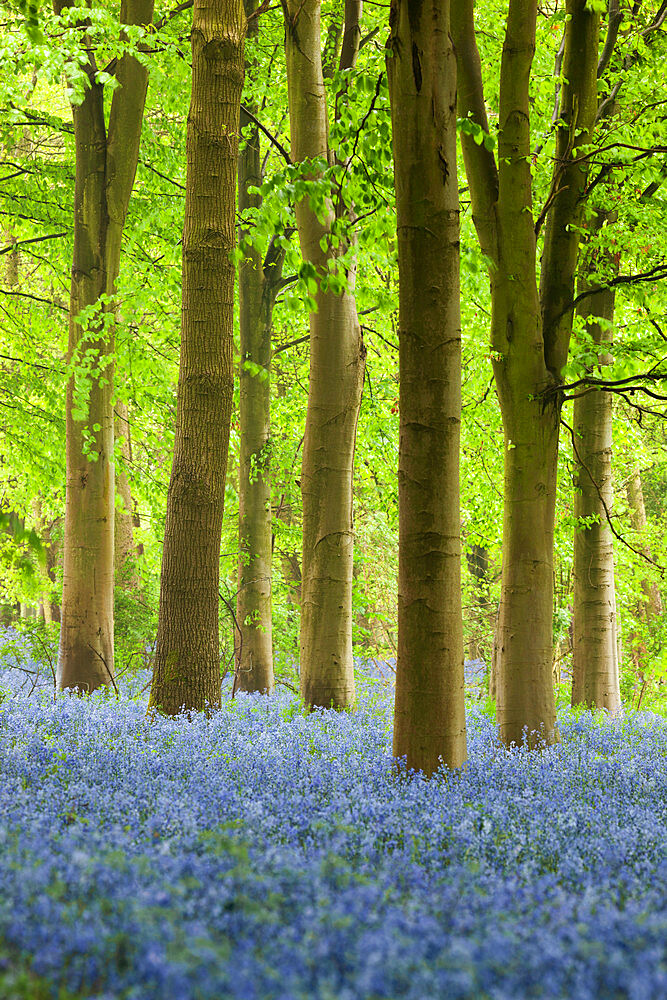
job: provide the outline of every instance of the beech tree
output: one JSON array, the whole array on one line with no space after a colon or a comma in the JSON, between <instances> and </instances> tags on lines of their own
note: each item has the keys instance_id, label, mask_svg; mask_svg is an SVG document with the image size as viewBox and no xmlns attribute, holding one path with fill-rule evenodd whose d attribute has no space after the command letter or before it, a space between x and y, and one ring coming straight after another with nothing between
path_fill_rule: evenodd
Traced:
<instances>
[{"instance_id":1,"label":"beech tree","mask_svg":"<svg viewBox=\"0 0 667 1000\"><path fill-rule=\"evenodd\" d=\"M307 190L296 205L296 220L303 259L312 271L315 307L310 314L310 355L309 388L301 474L303 512L300 659L300 691L307 705L342 708L355 702L352 644L353 521L352 481L356 433L364 374L365 351L354 298L354 264L346 268L346 288L340 291L330 285L332 271L348 247L334 235L335 209L329 197L323 206L315 207ZM284 0L285 38L291 142L293 164L305 166L305 178L319 178L333 154L329 147L327 102L321 60L320 0Z\"/></svg>"},{"instance_id":2,"label":"beech tree","mask_svg":"<svg viewBox=\"0 0 667 1000\"><path fill-rule=\"evenodd\" d=\"M640 687L637 709L639 708L649 682L649 658L647 638L659 628L659 623L663 614L663 601L658 584L643 573L640 582L640 593L636 602L635 611L638 627L628 635L628 644L630 655ZM655 563L654 555L646 538L648 524L641 471L635 463L626 484L626 494L634 536L639 545L639 551L648 562Z\"/></svg>"},{"instance_id":3,"label":"beech tree","mask_svg":"<svg viewBox=\"0 0 667 1000\"><path fill-rule=\"evenodd\" d=\"M138 587L139 581L135 561L138 553L135 547L134 538L135 517L130 483L125 465L132 461L132 450L128 406L117 399L115 406L115 432L116 448L120 453L121 463L117 463L116 472L116 495L114 535L115 541L115 569L117 584L131 592Z\"/></svg>"},{"instance_id":4,"label":"beech tree","mask_svg":"<svg viewBox=\"0 0 667 1000\"><path fill-rule=\"evenodd\" d=\"M393 749L396 756L406 758L408 766L432 774L442 763L458 768L466 759L462 621L459 486L459 457L461 410L461 334L459 296L459 229L456 154L456 61L450 37L449 0L434 0L416 7L410 0L394 0L391 10L387 65L392 114L398 239L400 383L398 641Z\"/></svg>"},{"instance_id":5,"label":"beech tree","mask_svg":"<svg viewBox=\"0 0 667 1000\"><path fill-rule=\"evenodd\" d=\"M574 395L575 514L578 520L574 545L573 666L572 703L604 708L615 715L621 710L618 620L616 605L613 535L610 524L613 497L612 484L612 395L601 386L587 385L585 376ZM614 361L605 347L612 344L615 301L615 288L602 280L601 273L606 272L609 282L617 277L621 251L618 247L612 252L608 236L600 251L584 253L581 270L578 311L599 354L599 365L592 374L604 383L604 368ZM624 75L640 57L638 47L626 53L614 79L608 72L617 45L620 28L627 13L616 0L608 3L606 39L598 62L597 77L606 80L599 97L596 119L599 129L609 135L620 128L627 132L628 125L621 120L619 92L625 82ZM598 208L589 227L594 235L608 234L619 217L616 210ZM650 44L665 15L664 4L650 14L646 27L638 31L642 40ZM613 161L603 167L595 181L605 179L603 201L612 198ZM661 180L650 183L641 194L641 202L654 195L661 185ZM629 16L636 18L639 11L636 7Z\"/></svg>"},{"instance_id":6,"label":"beech tree","mask_svg":"<svg viewBox=\"0 0 667 1000\"><path fill-rule=\"evenodd\" d=\"M198 271L193 226L187 232L183 366L177 450L165 553L165 577L181 622L191 621L196 647L183 672L205 669L214 697L238 630L223 610L219 659L200 622L215 635L220 598L245 633L235 687L271 688L254 668L273 660L277 682L298 689L302 485L308 492L319 581L312 582L304 634L316 639L321 657L303 654L305 682L342 651L358 676L376 668L358 661L399 659L397 709L416 702L414 717L397 719L396 742L413 737L427 772L447 758L445 713L457 698L451 682L458 596L441 597L456 569L456 534L463 539L463 634L469 658L488 658L500 596L503 460L509 481L504 603L496 643L499 674L519 662L519 673L501 691L501 714L519 690L516 740L529 723L525 704L551 685L551 661L563 664L555 693L562 702L570 659L570 624L574 609L576 700L581 666L601 674L600 650L613 657L609 526L597 492L571 445L572 435L607 499L609 420L613 420L616 619L626 653L620 684L624 700L655 710L663 693L665 613L660 610L659 568L665 564L663 404L665 307L664 260L664 125L652 82L667 44L662 0L634 6L596 3L606 35L598 56L594 132L581 130L588 110L581 74L592 80L585 29L561 37L578 10L562 3L538 7L527 105L512 98L524 87L529 57L515 19L502 69L501 161L494 157L501 53L508 0L474 7L489 126L460 113L466 158L490 183L458 181L460 197L461 421L460 527L454 515L455 472L445 443L456 436L454 291L446 292L456 220L441 225L440 207L456 211L447 143L434 182L433 142L446 126L432 111L446 96L447 40L438 27L445 8L395 5L392 31L399 50L386 66L386 8L361 4L323 0L322 69L328 115L310 63L300 106L329 132L315 160L290 146L283 10L261 6L261 34L248 46L239 195L239 340L229 352L199 347L232 303L215 272L236 231L208 229L214 249ZM94 449L93 422L87 431L88 393L112 369L95 345L113 334L116 482L114 669L125 675L154 658L164 525L176 418L186 164L189 6L166 4L148 33L140 24L119 28L116 4L39 11L43 43L32 42L17 7L6 8L0 90L1 279L0 426L0 619L51 647L58 629L38 619L56 615L62 576L65 436L64 387L70 375L82 449ZM108 119L119 61L127 53L151 66L136 176L123 228L121 266L114 288L79 312L81 337L68 361L65 328L74 236L75 134L63 73L75 99L89 94L88 50L94 52ZM222 503L221 480L208 472L224 416L197 382L209 358L219 364L205 384L229 392L239 364L239 414L233 412L216 596L217 544L199 546ZM351 292L366 348L353 484L355 549L348 606L345 558L335 562L335 602L325 555L351 539L349 412L340 391L359 370L361 343L349 302ZM141 516L141 592L121 587L135 549L131 513ZM305 480L300 474L311 358L317 391ZM569 426L560 434L555 519L540 491L555 481L552 445L558 419ZM310 14L294 5L298 70L309 44ZM188 195L188 218L209 219L221 181L200 199ZM646 496L647 528L636 530L634 479L640 469ZM301 254L296 236L296 203L315 252L311 261ZM614 281L614 349L604 343L610 313L602 301ZM490 254L474 233L471 206L481 232L489 204ZM614 210L618 219L593 236L594 213ZM565 367L555 376L562 344L560 329L573 335ZM48 578L29 541L38 536L47 545ZM216 284L209 316L202 305L205 271ZM162 624L156 685L168 674ZM505 433L494 389L491 357L499 372ZM426 438L445 451L423 467ZM575 541L571 471L580 483ZM417 689L423 682L433 694L422 714ZM180 689L169 693L173 711L187 700ZM442 382L441 340L452 380ZM554 554L540 562L553 525ZM554 572L553 605L541 588ZM226 43L212 42L207 52L226 57ZM584 252L572 253L570 233L584 240ZM529 180L535 205L532 222L526 207ZM191 433L197 411L210 425ZM614 407L597 406L607 385ZM613 43L613 10L624 15ZM392 102L395 106L395 165L392 161ZM85 474L95 477L99 461L85 463ZM571 315L546 300L554 292ZM485 334L493 311L494 347ZM520 604L539 617L524 623ZM563 283L576 256L571 288ZM105 681L104 660L91 655ZM216 159L208 176L223 177Z\"/></svg>"},{"instance_id":7,"label":"beech tree","mask_svg":"<svg viewBox=\"0 0 667 1000\"><path fill-rule=\"evenodd\" d=\"M452 21L459 73L458 108L464 120L462 143L473 207L473 217L483 253L488 258L492 306L491 344L495 379L504 427L505 448L503 562L496 659L497 719L501 739L507 744L557 740L552 674L553 544L560 409L559 386L568 351L585 171L577 152L589 142L597 108L597 78L599 13L583 0L568 0L561 96L552 187L541 217L534 219L531 170L530 79L534 51L537 8L535 0L509 1L500 71L497 163L489 134L471 0L452 0ZM539 291L537 279L536 235L546 214L547 220Z\"/></svg>"},{"instance_id":8,"label":"beech tree","mask_svg":"<svg viewBox=\"0 0 667 1000\"><path fill-rule=\"evenodd\" d=\"M269 692L274 688L271 597L272 529L270 457L271 341L273 308L280 284L284 253L277 239L272 239L265 257L250 241L242 246L243 257L239 264L240 362L239 421L240 446L239 465L239 551L236 613L238 628L236 659L236 683L239 690ZM259 126L242 111L243 147L239 155L238 199L240 213L261 207L261 197L255 190L262 182ZM248 37L257 33L259 17L255 15L249 22ZM246 4L246 13L251 17L254 4ZM254 104L250 110L254 118L259 109ZM246 231L240 233L242 243Z\"/></svg>"},{"instance_id":9,"label":"beech tree","mask_svg":"<svg viewBox=\"0 0 667 1000\"><path fill-rule=\"evenodd\" d=\"M114 647L113 599L114 585L114 421L113 409L114 293L119 269L123 229L136 171L148 73L141 60L129 52L121 55L114 72L117 85L112 97L108 123L105 118L104 92L106 71L102 72L89 40L87 50L85 7L80 18L86 55L84 93L74 99L72 110L76 155L74 202L74 249L69 316L69 362L73 365L85 357L88 368L88 399L81 402L73 373L68 380L66 406L66 489L60 645L58 659L58 687L89 691L113 681ZM121 6L120 25L148 25L153 17L153 0L129 0ZM56 15L72 5L66 0L53 0Z\"/></svg>"},{"instance_id":10,"label":"beech tree","mask_svg":"<svg viewBox=\"0 0 667 1000\"><path fill-rule=\"evenodd\" d=\"M176 433L166 513L155 664L149 707L173 715L183 708L200 710L220 705L219 618L219 559L233 386L233 332L235 219L240 100L244 76L244 42L246 21L241 0L195 0L192 29L192 91L188 119L180 357Z\"/></svg>"},{"instance_id":11,"label":"beech tree","mask_svg":"<svg viewBox=\"0 0 667 1000\"><path fill-rule=\"evenodd\" d=\"M609 522L613 501L612 478L612 395L603 389L591 387L574 394L573 443L575 454L575 497L574 510L576 522L574 545L573 674L572 703L605 709L616 715L621 709L617 633L613 537ZM606 348L613 342L614 288L606 288L584 298L578 308L594 344L600 348L599 366L608 365L612 359ZM590 291L590 284L580 277L579 292Z\"/></svg>"}]
</instances>

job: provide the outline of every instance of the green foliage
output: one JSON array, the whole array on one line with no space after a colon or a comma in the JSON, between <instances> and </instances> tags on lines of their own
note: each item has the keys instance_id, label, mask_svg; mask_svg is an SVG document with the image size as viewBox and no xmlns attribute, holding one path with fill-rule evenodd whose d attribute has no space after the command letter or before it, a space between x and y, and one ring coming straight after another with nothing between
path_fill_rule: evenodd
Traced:
<instances>
[{"instance_id":1,"label":"green foliage","mask_svg":"<svg viewBox=\"0 0 667 1000\"><path fill-rule=\"evenodd\" d=\"M49 680L55 685L59 626L52 623L48 624L38 618L27 618L14 621L10 630L0 632L0 661L12 665L25 676L25 690L39 686L40 681Z\"/></svg>"},{"instance_id":2,"label":"green foliage","mask_svg":"<svg viewBox=\"0 0 667 1000\"><path fill-rule=\"evenodd\" d=\"M117 6L76 4L57 18L49 6L23 0L10 7L0 44L0 140L2 144L3 244L17 240L17 254L4 254L0 269L16 259L15 285L3 271L0 290L3 321L0 476L3 519L15 512L12 531L0 520L0 599L36 604L44 587L58 594L57 568L47 585L38 548L55 555L64 506L64 385L72 377L76 420L86 420L91 381L114 374L115 396L129 408L132 459L118 462L127 474L140 521L135 534L144 547L138 593L119 586L116 595L116 663L128 671L148 657L154 636L163 525L173 443L178 371L186 119L189 96L188 10L166 22L158 32L140 26L119 32ZM391 656L395 653L397 589L398 320L396 242L390 117L384 61L385 8L366 6L363 15L364 44L356 68L326 80L333 157L295 166L261 133L261 206L247 210L239 221L246 235L235 262L253 246L264 257L271 242L285 251L285 284L276 297L273 346L293 345L272 358L272 440L266 463L271 472L274 543L273 613L278 678L297 688L299 611L283 557L300 558L300 465L308 386L308 313L321 286L340 294L349 288L351 255L357 254L355 295L367 351L367 366L356 453L354 511L358 571L354 584L355 652ZM595 178L583 227L596 209L614 209L617 219L588 240L595 281L604 286L620 274L647 274L662 264L667 220L667 171L664 156L664 125L653 89L667 47L663 30L639 40L657 6L641 4L632 29L600 80L600 94L608 94L623 73L617 118L602 122L590 154ZM79 23L84 14L97 68L94 83L105 90L107 115L115 85L114 62L129 52L150 66L150 79L136 182L128 213L117 295L78 317L87 334L72 357L67 354L67 317L72 249L72 193L75 169L71 110L91 86ZM489 579L482 595L463 559L465 645L490 655L501 564L503 430L494 389L489 334L488 260L481 254L471 217L463 163L459 158L463 372L461 515L463 552L482 544L489 553ZM619 400L614 412L615 526L636 548L646 545L659 565L667 565L667 442L658 418L644 413L640 427L632 403L647 400L640 392ZM660 571L616 540L617 599L624 643L624 693L629 704L661 705L665 615L648 626L638 610L645 582L665 590ZM609 380L664 374L667 304L662 284L647 280L617 285L613 361L602 370ZM554 67L567 13L563 4L541 11L531 83L532 172L536 216L549 196L554 152ZM245 102L286 151L290 147L281 9L263 12L258 34L248 40ZM556 536L555 642L566 640L572 605L572 446L564 433L560 455ZM487 133L469 119L458 120L459 131L495 153L503 3L475 5L490 128ZM223 592L234 606L238 555L238 386L231 431L220 568ZM304 196L322 219L332 210L330 271L323 276L302 261L295 230L294 204ZM649 525L644 538L634 537L624 496L625 483L635 464L643 470ZM577 321L565 380L576 381L601 360L585 322ZM100 367L94 352L94 339L114 329L115 356ZM227 659L233 647L233 621L223 613L220 634ZM243 368L254 377L268 379L267 370L245 359ZM632 653L645 648L642 677L637 675ZM31 507L36 496L42 505L39 519Z\"/></svg>"},{"instance_id":3,"label":"green foliage","mask_svg":"<svg viewBox=\"0 0 667 1000\"><path fill-rule=\"evenodd\" d=\"M17 0L16 5L21 13L24 17L24 26L28 39L35 45L42 45L45 40L44 35L41 29L39 16L41 4L40 0Z\"/></svg>"},{"instance_id":4,"label":"green foliage","mask_svg":"<svg viewBox=\"0 0 667 1000\"><path fill-rule=\"evenodd\" d=\"M55 993L52 983L48 980L32 972L29 960L24 956L18 954L6 944L0 940L0 994L4 1000L85 1000L82 994L73 994L60 986Z\"/></svg>"},{"instance_id":5,"label":"green foliage","mask_svg":"<svg viewBox=\"0 0 667 1000\"><path fill-rule=\"evenodd\" d=\"M114 648L115 669L117 674L133 673L151 665L157 627L158 595L147 586L139 587L117 586L114 592L114 617L115 621Z\"/></svg>"},{"instance_id":6,"label":"green foliage","mask_svg":"<svg viewBox=\"0 0 667 1000\"><path fill-rule=\"evenodd\" d=\"M461 134L471 136L476 145L484 145L485 149L491 152L495 150L497 143L495 137L483 129L481 125L469 118L457 118L457 128Z\"/></svg>"}]
</instances>

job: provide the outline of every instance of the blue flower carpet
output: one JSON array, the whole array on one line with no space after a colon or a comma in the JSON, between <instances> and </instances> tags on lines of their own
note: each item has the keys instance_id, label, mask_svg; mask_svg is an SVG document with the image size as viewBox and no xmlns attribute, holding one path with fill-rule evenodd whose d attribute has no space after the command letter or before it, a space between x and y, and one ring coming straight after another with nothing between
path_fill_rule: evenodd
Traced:
<instances>
[{"instance_id":1,"label":"blue flower carpet","mask_svg":"<svg viewBox=\"0 0 667 1000\"><path fill-rule=\"evenodd\" d=\"M635 715L619 721L561 711L561 745L537 753L499 748L492 723L474 706L469 710L469 762L461 772L432 778L396 772L391 759L391 686L369 680L353 713L302 713L294 696L284 690L272 698L239 695L208 719L148 719L143 676L116 696L54 696L46 685L30 691L8 670L0 673L0 770L0 940L52 989L98 1000L495 1000L554 998L576 1000L661 1000L667 993L667 722L656 715Z\"/></svg>"}]
</instances>

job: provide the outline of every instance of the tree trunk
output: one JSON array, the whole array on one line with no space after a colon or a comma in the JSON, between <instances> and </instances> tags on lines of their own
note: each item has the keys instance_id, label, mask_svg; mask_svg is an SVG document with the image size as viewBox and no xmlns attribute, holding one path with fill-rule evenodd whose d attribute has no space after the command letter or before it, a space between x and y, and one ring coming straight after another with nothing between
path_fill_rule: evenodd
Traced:
<instances>
[{"instance_id":1,"label":"tree trunk","mask_svg":"<svg viewBox=\"0 0 667 1000\"><path fill-rule=\"evenodd\" d=\"M120 264L121 238L136 171L148 73L138 60L127 54L119 60L116 76L120 86L113 93L108 129L105 125L103 86L95 82L96 66L93 52L84 68L89 80L82 103L72 107L76 155L74 210L74 251L70 300L69 361L77 361L83 350L92 351L89 399L85 416L80 416L81 401L76 398L74 376L68 381L66 407L66 488L61 625L57 678L58 687L90 691L113 681L114 497L113 447L114 441L112 394L113 323L105 323L103 313L114 309L111 302L99 303L102 294L113 297ZM127 0L120 17L124 24L148 24L153 16L153 0ZM81 311L92 307L94 312L85 324L78 322ZM69 4L54 0L57 13Z\"/></svg>"},{"instance_id":2,"label":"tree trunk","mask_svg":"<svg viewBox=\"0 0 667 1000\"><path fill-rule=\"evenodd\" d=\"M473 605L472 612L476 633L470 641L468 655L471 660L488 660L490 670L491 650L487 651L481 641L483 633L490 624L493 628L493 620L490 621L489 610L490 598L489 551L484 545L472 544L466 552L466 559L472 582L471 600Z\"/></svg>"},{"instance_id":3,"label":"tree trunk","mask_svg":"<svg viewBox=\"0 0 667 1000\"><path fill-rule=\"evenodd\" d=\"M52 586L56 581L57 576L56 571L62 557L62 547L59 535L60 519L46 523L42 534L46 551L46 572L49 582L49 591L52 591ZM49 604L48 618L45 610L45 620L59 624L61 617L60 605L51 597Z\"/></svg>"},{"instance_id":4,"label":"tree trunk","mask_svg":"<svg viewBox=\"0 0 667 1000\"><path fill-rule=\"evenodd\" d=\"M644 578L641 582L642 595L636 606L636 615L642 625L639 635L631 634L628 638L635 670L642 683L648 666L648 654L646 638L650 633L652 622L663 614L663 605L660 591L656 583ZM648 527L640 469L636 468L628 481L626 491L632 526L641 541ZM640 542L641 549L648 558L653 558L649 546L644 542Z\"/></svg>"},{"instance_id":5,"label":"tree trunk","mask_svg":"<svg viewBox=\"0 0 667 1000\"><path fill-rule=\"evenodd\" d=\"M265 263L254 246L247 247L239 267L240 350L241 357L240 370L239 546L237 616L241 635L236 658L236 685L239 690L269 693L274 689L271 595L272 533L270 457L271 332L273 307L280 277L283 253L274 254L272 243ZM246 143L239 156L239 212L261 206L261 195L247 191L249 187L262 184L259 131L255 123L246 124L244 132ZM257 16L249 22L248 34L257 32Z\"/></svg>"},{"instance_id":6,"label":"tree trunk","mask_svg":"<svg viewBox=\"0 0 667 1000\"><path fill-rule=\"evenodd\" d=\"M612 395L602 390L594 389L575 398L573 423L575 455L575 515L577 522L574 539L573 675L572 704L606 709L614 715L621 711L617 639L613 539L608 520L613 501L612 482ZM596 345L611 345L613 338L611 324L614 313L614 288L604 290L583 300L578 311L587 321L587 329ZM611 355L600 354L600 365L612 364ZM590 286L584 281L580 281L580 291Z\"/></svg>"},{"instance_id":7,"label":"tree trunk","mask_svg":"<svg viewBox=\"0 0 667 1000\"><path fill-rule=\"evenodd\" d=\"M133 504L130 484L125 467L122 463L116 469L115 481L118 500L115 506L115 575L117 584L126 590L133 591L140 585L135 562L137 553L134 543L134 527ZM131 437L128 410L126 404L117 399L115 406L115 438L123 462L130 462L132 458Z\"/></svg>"},{"instance_id":8,"label":"tree trunk","mask_svg":"<svg viewBox=\"0 0 667 1000\"><path fill-rule=\"evenodd\" d=\"M337 67L339 56L345 17L345 0L334 0L329 18L325 41L322 53L323 79L328 79L332 78Z\"/></svg>"},{"instance_id":9,"label":"tree trunk","mask_svg":"<svg viewBox=\"0 0 667 1000\"><path fill-rule=\"evenodd\" d=\"M219 655L219 556L233 388L233 342L234 266L229 256L235 245L236 183L240 103L244 74L243 50L246 21L241 0L195 0L192 33L192 90L187 133L187 166L183 253L182 326L174 454L167 500L155 669L148 708L174 715L184 708L200 710L220 706L221 686Z\"/></svg>"},{"instance_id":10,"label":"tree trunk","mask_svg":"<svg viewBox=\"0 0 667 1000\"><path fill-rule=\"evenodd\" d=\"M49 527L44 520L41 497L39 495L32 500L32 510L35 530L44 544L45 553L43 563L40 559L39 572L42 584L42 588L39 601L38 616L41 616L46 624L50 624L54 621L50 596L50 587L51 581L48 570Z\"/></svg>"},{"instance_id":11,"label":"tree trunk","mask_svg":"<svg viewBox=\"0 0 667 1000\"><path fill-rule=\"evenodd\" d=\"M347 272L348 289L341 295L321 287L330 265L347 247L332 248L331 229L335 217L332 204L328 204L324 221L320 221L305 196L296 206L296 217L303 260L312 266L317 281L316 310L310 314L310 360L309 391L301 474L303 508L302 603L300 646L301 693L308 706L344 708L353 704L355 696L352 649L353 520L352 484L355 441L363 381L365 352L355 306L353 269ZM292 155L294 164L318 158L328 159L328 118L320 49L320 0L285 0L285 35Z\"/></svg>"},{"instance_id":12,"label":"tree trunk","mask_svg":"<svg viewBox=\"0 0 667 1000\"><path fill-rule=\"evenodd\" d=\"M297 550L280 547L278 551L280 559L282 577L288 589L288 599L291 604L300 609L301 605L301 553ZM291 503L285 500L283 494L276 511L276 517L286 525L290 526L296 523ZM272 544L276 543L274 537Z\"/></svg>"},{"instance_id":13,"label":"tree trunk","mask_svg":"<svg viewBox=\"0 0 667 1000\"><path fill-rule=\"evenodd\" d=\"M460 767L467 757L464 693L459 488L459 454L461 407L461 341L459 295L459 215L456 161L456 64L449 32L450 10L448 0L430 0L416 10L408 0L394 0L391 8L387 66L392 116L398 236L400 385L398 643L393 751L396 757L405 757L408 766L432 775L443 763L450 768Z\"/></svg>"},{"instance_id":14,"label":"tree trunk","mask_svg":"<svg viewBox=\"0 0 667 1000\"><path fill-rule=\"evenodd\" d=\"M507 746L527 739L529 746L557 740L552 674L553 543L560 406L558 387L569 344L572 296L584 178L578 155L579 148L589 142L597 105L596 75L599 16L582 0L568 0L560 122L543 262L541 296L536 282L536 231L532 203L529 83L535 44L537 2L510 0L500 72L498 164L489 148L464 132L462 142L473 205L473 216L482 250L491 259L492 332L493 365L504 428L505 498L503 525L503 566L497 640L497 720L501 739ZM479 59L474 33L472 0L452 0L453 31L460 74L459 113L488 133Z\"/></svg>"}]
</instances>

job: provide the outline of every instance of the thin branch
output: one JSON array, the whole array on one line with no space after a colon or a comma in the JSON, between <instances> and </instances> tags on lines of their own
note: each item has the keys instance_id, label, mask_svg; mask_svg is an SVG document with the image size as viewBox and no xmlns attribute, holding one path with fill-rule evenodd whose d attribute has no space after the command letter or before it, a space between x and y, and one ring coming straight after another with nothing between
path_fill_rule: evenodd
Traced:
<instances>
[{"instance_id":1,"label":"thin branch","mask_svg":"<svg viewBox=\"0 0 667 1000\"><path fill-rule=\"evenodd\" d=\"M63 369L59 368L54 365L49 366L36 363L28 362L23 359L10 356L4 354L0 354L0 359L10 361L47 371L56 371L63 375Z\"/></svg>"},{"instance_id":2,"label":"thin branch","mask_svg":"<svg viewBox=\"0 0 667 1000\"><path fill-rule=\"evenodd\" d=\"M277 4L271 6L271 0L263 0L259 7L247 18L248 22L254 19L259 17L261 14L269 12L270 10L279 9L281 5Z\"/></svg>"},{"instance_id":3,"label":"thin branch","mask_svg":"<svg viewBox=\"0 0 667 1000\"><path fill-rule=\"evenodd\" d=\"M568 431L570 434L575 455L579 464L586 472L596 490L604 511L606 519L610 529L615 537L630 550L650 564L658 569L664 578L665 573L665 568L658 563L641 550L637 548L627 541L616 529L611 519L611 515L607 504L598 484L587 465L582 460L576 445L576 436L573 428L561 417L560 422Z\"/></svg>"},{"instance_id":4,"label":"thin branch","mask_svg":"<svg viewBox=\"0 0 667 1000\"><path fill-rule=\"evenodd\" d=\"M67 235L66 231L50 234L23 240L19 240L0 249L0 255L2 255L16 251L20 247L26 245L45 241L62 237Z\"/></svg>"},{"instance_id":5,"label":"thin branch","mask_svg":"<svg viewBox=\"0 0 667 1000\"><path fill-rule=\"evenodd\" d=\"M563 30L563 34L559 48L555 57L553 74L555 82L554 93L554 106L549 130L546 134L543 139L535 148L532 155L535 160L543 150L547 140L553 132L560 115L560 93L561 87L560 78L565 47L565 33Z\"/></svg>"},{"instance_id":6,"label":"thin branch","mask_svg":"<svg viewBox=\"0 0 667 1000\"><path fill-rule=\"evenodd\" d=\"M105 659L89 642L88 645L99 658L103 663L108 674L114 689L117 697L120 697L118 688L115 681L114 677Z\"/></svg>"},{"instance_id":7,"label":"thin branch","mask_svg":"<svg viewBox=\"0 0 667 1000\"><path fill-rule=\"evenodd\" d=\"M362 330L370 332L376 336L381 340L394 351L399 351L399 346L387 339L382 335L375 329L369 327L363 324L360 324Z\"/></svg>"},{"instance_id":8,"label":"thin branch","mask_svg":"<svg viewBox=\"0 0 667 1000\"><path fill-rule=\"evenodd\" d=\"M41 297L25 292L21 292L13 290L4 289L0 289L0 294L8 296L15 296L27 298L40 303L48 304L65 312L69 312L68 308L63 306L52 300Z\"/></svg>"},{"instance_id":9,"label":"thin branch","mask_svg":"<svg viewBox=\"0 0 667 1000\"><path fill-rule=\"evenodd\" d=\"M241 659L243 643L243 635L238 622L235 612L229 603L219 590L220 600L225 604L233 620L234 625L239 634L239 641L238 654L236 658L234 678L231 697L234 698L238 685L238 681Z\"/></svg>"},{"instance_id":10,"label":"thin branch","mask_svg":"<svg viewBox=\"0 0 667 1000\"><path fill-rule=\"evenodd\" d=\"M293 164L289 154L285 148L280 142L262 123L245 105L241 104L241 112L247 116L247 118L257 126L269 140L274 147L278 150L288 165Z\"/></svg>"},{"instance_id":11,"label":"thin branch","mask_svg":"<svg viewBox=\"0 0 667 1000\"><path fill-rule=\"evenodd\" d=\"M667 277L667 263L662 263L645 272L640 272L634 275L618 275L605 284L593 287L583 292L579 293L565 309L563 314L576 306L581 301L600 292L605 291L618 285L628 285L661 280Z\"/></svg>"},{"instance_id":12,"label":"thin branch","mask_svg":"<svg viewBox=\"0 0 667 1000\"><path fill-rule=\"evenodd\" d=\"M309 335L306 335L299 338L286 343L282 344L277 347L273 349L272 354L274 355L285 351L294 346L296 346L309 341Z\"/></svg>"},{"instance_id":13,"label":"thin branch","mask_svg":"<svg viewBox=\"0 0 667 1000\"><path fill-rule=\"evenodd\" d=\"M362 37L359 43L359 51L374 38L379 32L379 27L376 27L363 37Z\"/></svg>"},{"instance_id":14,"label":"thin branch","mask_svg":"<svg viewBox=\"0 0 667 1000\"><path fill-rule=\"evenodd\" d=\"M619 31L623 18L623 11L621 10L619 0L609 0L608 9L608 16L607 31L604 46L598 62L597 73L598 79L602 76L606 69L613 53L617 40Z\"/></svg>"},{"instance_id":15,"label":"thin branch","mask_svg":"<svg viewBox=\"0 0 667 1000\"><path fill-rule=\"evenodd\" d=\"M153 26L156 31L160 31L168 23L177 16L184 11L192 8L194 4L194 0L185 0L170 12L155 22Z\"/></svg>"},{"instance_id":16,"label":"thin branch","mask_svg":"<svg viewBox=\"0 0 667 1000\"><path fill-rule=\"evenodd\" d=\"M141 165L164 180L184 191L186 190L185 185L164 174L148 162L144 160L140 160Z\"/></svg>"}]
</instances>

